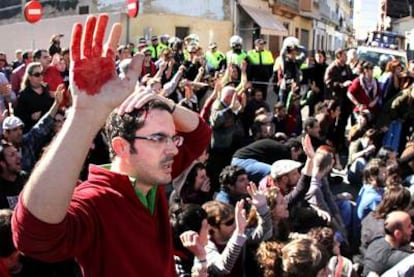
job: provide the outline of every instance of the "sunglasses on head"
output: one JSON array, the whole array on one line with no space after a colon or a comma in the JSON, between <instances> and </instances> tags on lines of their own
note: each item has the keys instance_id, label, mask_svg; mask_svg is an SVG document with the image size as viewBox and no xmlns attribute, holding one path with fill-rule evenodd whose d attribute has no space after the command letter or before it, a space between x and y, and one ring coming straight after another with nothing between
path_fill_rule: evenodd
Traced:
<instances>
[{"instance_id":1,"label":"sunglasses on head","mask_svg":"<svg viewBox=\"0 0 414 277\"><path fill-rule=\"evenodd\" d=\"M232 218L224 222L221 223L227 226L232 226L234 224L235 218Z\"/></svg>"},{"instance_id":2,"label":"sunglasses on head","mask_svg":"<svg viewBox=\"0 0 414 277\"><path fill-rule=\"evenodd\" d=\"M34 73L30 74L31 76L38 77L43 76L43 73L39 72Z\"/></svg>"}]
</instances>

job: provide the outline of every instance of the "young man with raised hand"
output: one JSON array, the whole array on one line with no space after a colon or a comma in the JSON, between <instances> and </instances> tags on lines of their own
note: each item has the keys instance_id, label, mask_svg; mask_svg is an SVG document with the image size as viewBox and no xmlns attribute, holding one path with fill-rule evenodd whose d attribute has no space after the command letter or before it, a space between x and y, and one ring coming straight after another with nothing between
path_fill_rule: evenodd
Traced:
<instances>
[{"instance_id":1,"label":"young man with raised hand","mask_svg":"<svg viewBox=\"0 0 414 277\"><path fill-rule=\"evenodd\" d=\"M137 91L132 94L141 71L143 58L141 54L134 56L124 79L119 79L115 72L114 50L121 35L121 24L114 24L108 40L108 47L103 48L103 39L108 19L108 15L89 16L83 31L81 24L75 24L72 35L71 50L72 63L70 73L73 107L58 135L33 172L21 196L13 218L14 241L20 251L30 256L47 261L58 261L70 257L76 257L85 276L175 276L171 230L169 223L167 202L163 188L157 185L167 184L201 154L210 141L210 129L197 114L175 104L170 100L149 92ZM112 162L110 169L91 165L88 180L75 188L78 176L90 145L99 130L109 115L106 127L111 150Z\"/></svg>"}]
</instances>

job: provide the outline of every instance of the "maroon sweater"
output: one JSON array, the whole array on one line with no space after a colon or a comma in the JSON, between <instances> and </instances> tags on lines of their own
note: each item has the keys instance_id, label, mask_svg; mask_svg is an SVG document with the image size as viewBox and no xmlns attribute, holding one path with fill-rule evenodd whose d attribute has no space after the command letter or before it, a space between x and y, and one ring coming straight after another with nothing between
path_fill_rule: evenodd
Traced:
<instances>
[{"instance_id":1,"label":"maroon sweater","mask_svg":"<svg viewBox=\"0 0 414 277\"><path fill-rule=\"evenodd\" d=\"M34 217L23 205L21 200L17 205L12 223L14 240L19 249L27 255L49 262L63 260L70 257L76 257L81 267L85 277L124 276L175 276L172 237L168 214L168 205L164 190L160 185L157 191L155 208L153 216L149 211L140 201L137 197L128 176L118 174L96 166L91 166L88 180L76 188L66 217L60 224L47 224ZM185 138L186 144L181 147L179 153L175 158L173 169L173 178L177 175L201 154L210 141L211 130L202 120L197 129L193 133L182 134Z\"/></svg>"}]
</instances>

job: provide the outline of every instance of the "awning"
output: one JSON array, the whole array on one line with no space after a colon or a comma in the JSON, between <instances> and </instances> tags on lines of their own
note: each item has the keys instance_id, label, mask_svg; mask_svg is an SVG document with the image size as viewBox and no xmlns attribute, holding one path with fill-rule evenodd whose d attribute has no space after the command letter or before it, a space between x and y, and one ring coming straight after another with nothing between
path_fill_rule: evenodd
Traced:
<instances>
[{"instance_id":1,"label":"awning","mask_svg":"<svg viewBox=\"0 0 414 277\"><path fill-rule=\"evenodd\" d=\"M288 30L284 27L282 23L277 20L270 12L263 9L260 9L243 4L240 4L249 16L260 26L261 30L261 34L269 35L282 36L288 36Z\"/></svg>"}]
</instances>

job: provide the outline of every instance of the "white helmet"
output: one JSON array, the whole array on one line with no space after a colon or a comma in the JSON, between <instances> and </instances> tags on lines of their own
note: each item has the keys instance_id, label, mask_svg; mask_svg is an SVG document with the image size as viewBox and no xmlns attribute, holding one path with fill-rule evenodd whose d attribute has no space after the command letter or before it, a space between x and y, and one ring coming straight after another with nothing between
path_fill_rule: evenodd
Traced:
<instances>
[{"instance_id":1,"label":"white helmet","mask_svg":"<svg viewBox=\"0 0 414 277\"><path fill-rule=\"evenodd\" d=\"M288 37L283 40L282 48L298 48L300 47L300 43L298 39L295 37L294 37L290 36L292 37Z\"/></svg>"},{"instance_id":2,"label":"white helmet","mask_svg":"<svg viewBox=\"0 0 414 277\"><path fill-rule=\"evenodd\" d=\"M242 45L243 41L241 37L237 35L235 35L231 37L230 40L230 47L234 47L236 45Z\"/></svg>"}]
</instances>

